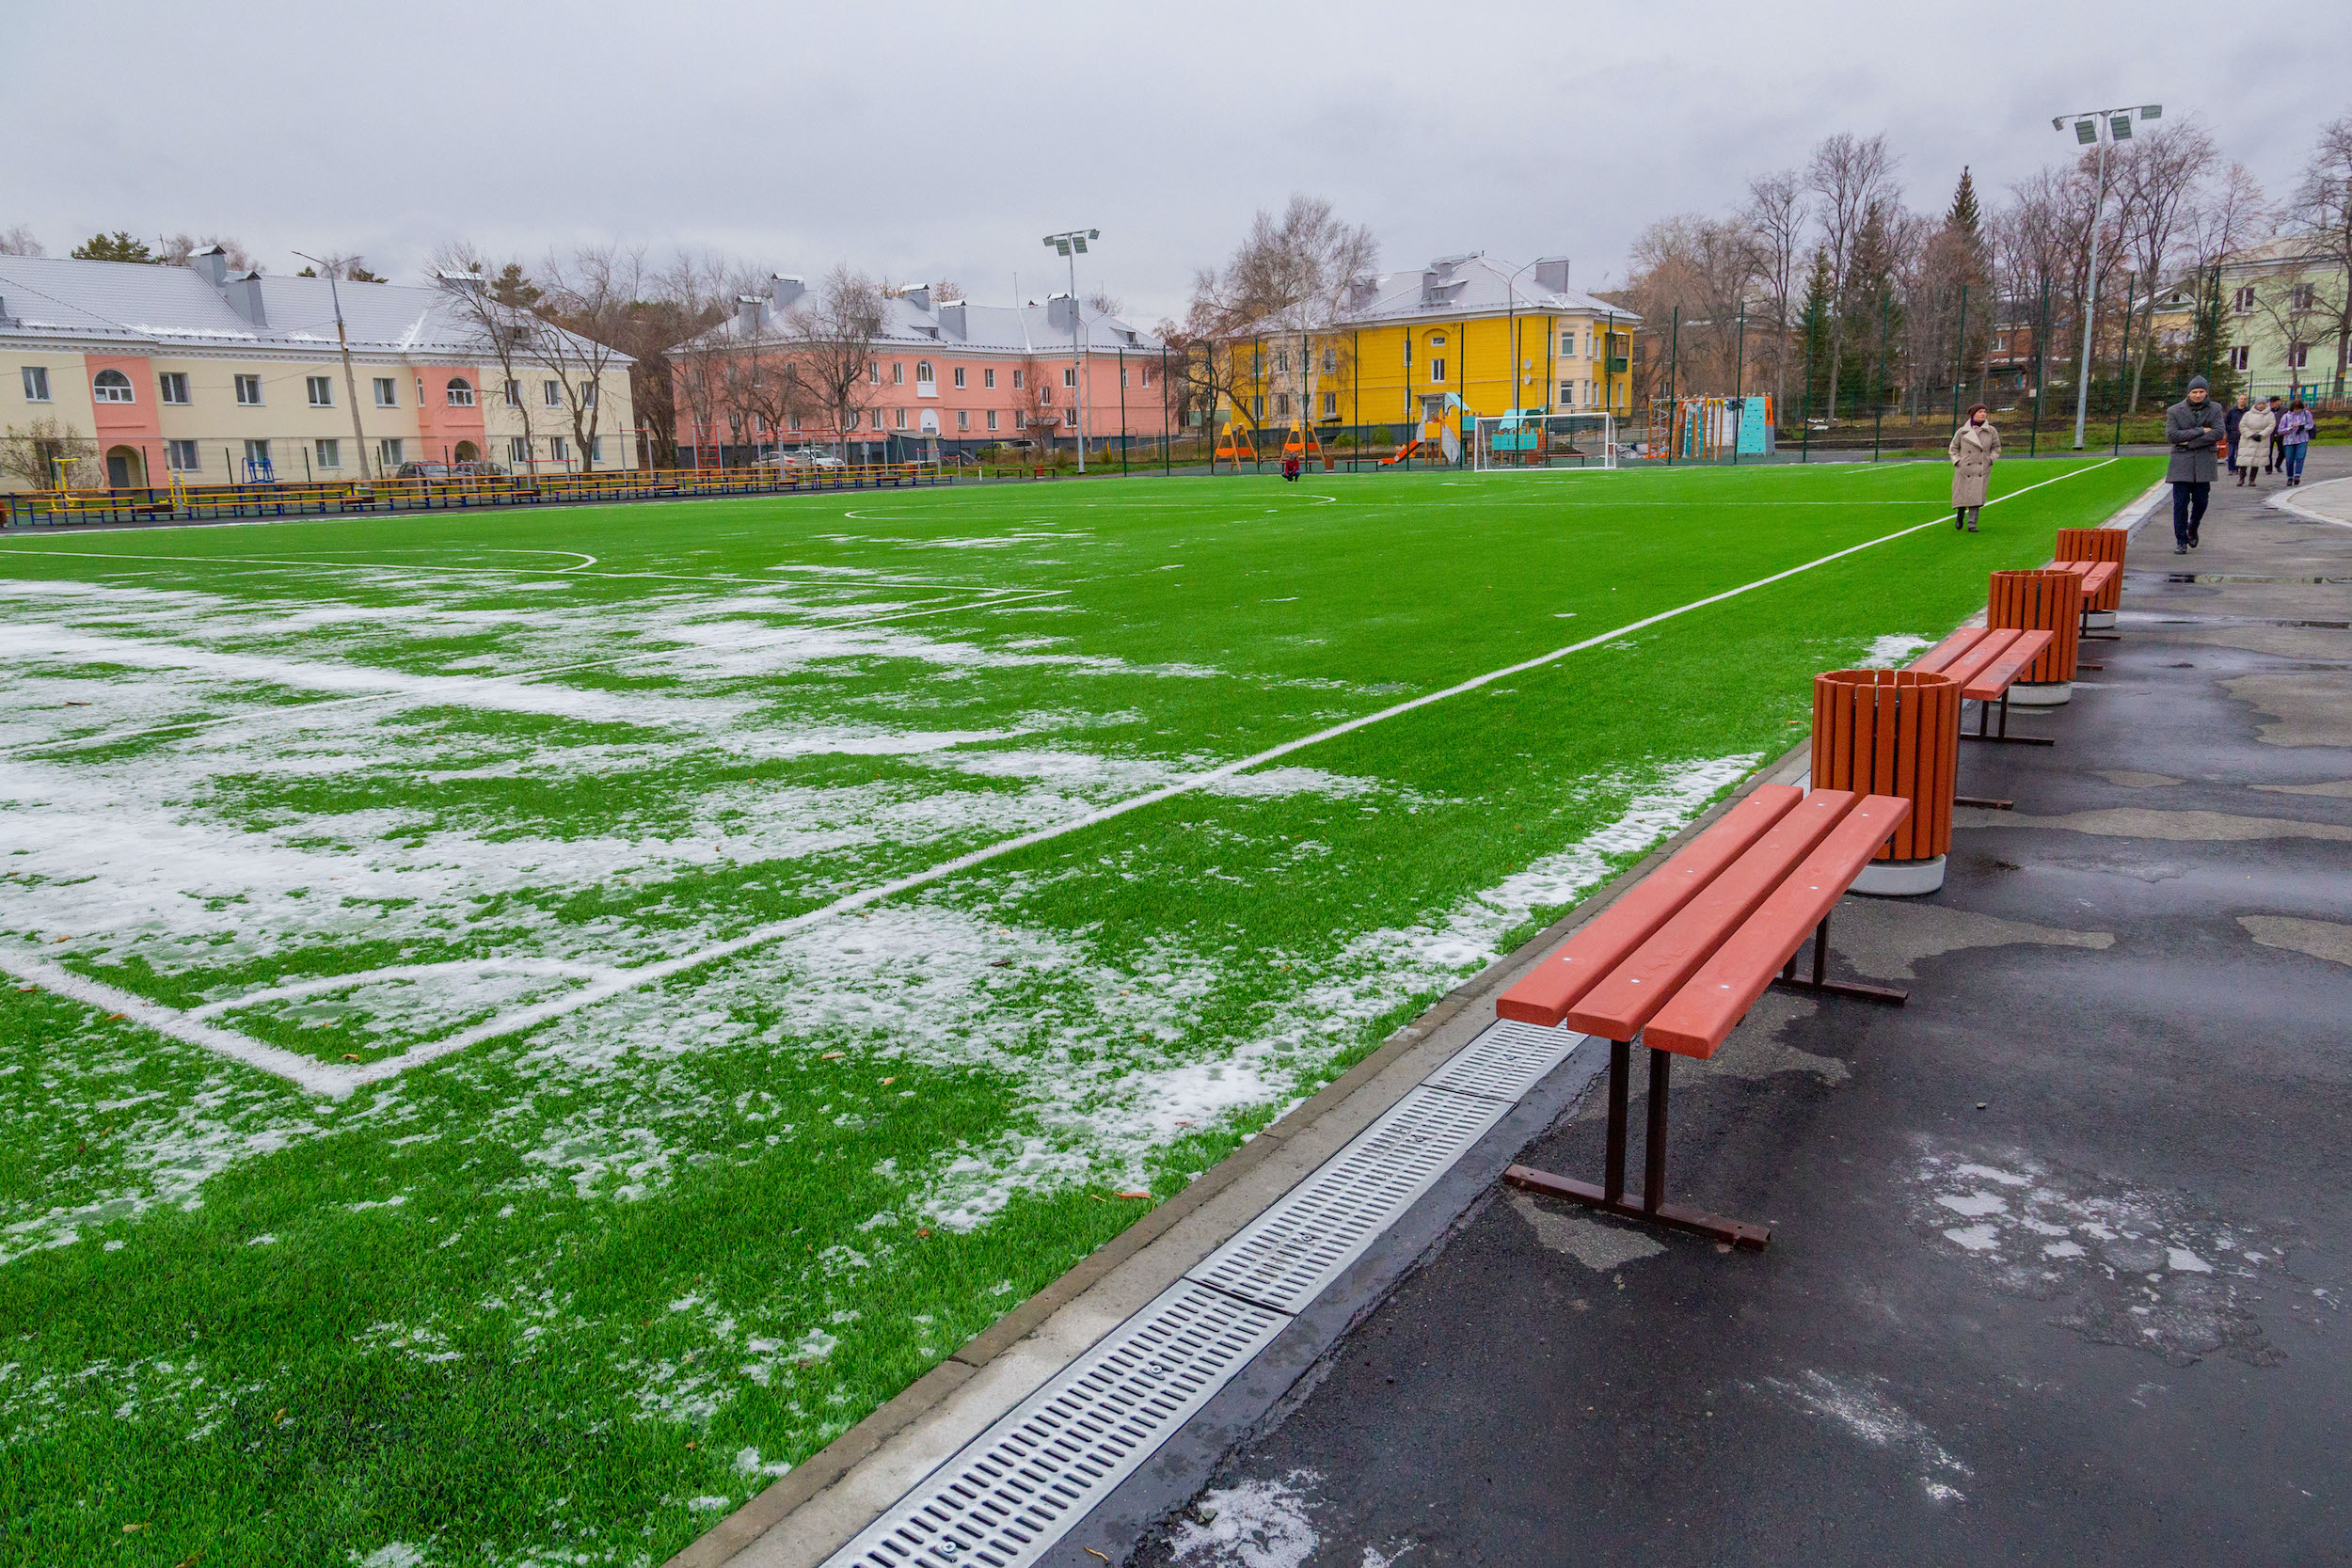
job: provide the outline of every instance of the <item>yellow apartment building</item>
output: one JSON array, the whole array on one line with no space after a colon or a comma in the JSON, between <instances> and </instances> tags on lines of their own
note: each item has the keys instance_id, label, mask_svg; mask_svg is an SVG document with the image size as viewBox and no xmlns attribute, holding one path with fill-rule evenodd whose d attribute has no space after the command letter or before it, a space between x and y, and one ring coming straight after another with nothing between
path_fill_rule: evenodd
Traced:
<instances>
[{"instance_id":1,"label":"yellow apartment building","mask_svg":"<svg viewBox=\"0 0 2352 1568\"><path fill-rule=\"evenodd\" d=\"M1639 316L1570 288L1568 260L1548 257L1520 266L1479 253L1437 258L1419 269L1363 277L1351 284L1328 327L1302 334L1272 326L1219 344L1220 421L1232 416L1259 428L1279 428L1303 416L1319 426L1399 425L1442 413L1450 393L1472 415L1500 415L1515 408L1612 412L1623 420L1630 411L1629 347Z\"/></svg>"}]
</instances>

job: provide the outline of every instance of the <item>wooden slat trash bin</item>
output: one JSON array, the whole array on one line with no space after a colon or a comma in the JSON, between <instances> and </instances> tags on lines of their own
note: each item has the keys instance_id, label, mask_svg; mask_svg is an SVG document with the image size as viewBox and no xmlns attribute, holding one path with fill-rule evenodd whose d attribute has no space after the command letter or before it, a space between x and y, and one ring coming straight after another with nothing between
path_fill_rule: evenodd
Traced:
<instances>
[{"instance_id":1,"label":"wooden slat trash bin","mask_svg":"<svg viewBox=\"0 0 2352 1568\"><path fill-rule=\"evenodd\" d=\"M1855 893L1913 896L1936 891L1943 883L1951 833L1963 691L1961 681L1941 673L1866 669L1830 672L1816 675L1810 786L1910 800L1913 810L1851 884Z\"/></svg>"},{"instance_id":2,"label":"wooden slat trash bin","mask_svg":"<svg viewBox=\"0 0 2352 1568\"><path fill-rule=\"evenodd\" d=\"M2058 530L2055 558L2059 562L2111 562L2116 569L2097 592L2091 594L2085 604L2083 623L2087 629L2105 630L2114 627L2120 604L2121 576L2125 561L2129 536L2128 530L2095 528Z\"/></svg>"},{"instance_id":3,"label":"wooden slat trash bin","mask_svg":"<svg viewBox=\"0 0 2352 1568\"><path fill-rule=\"evenodd\" d=\"M2057 705L2068 703L2078 665L2083 580L2079 573L2061 569L1994 572L1990 578L1987 616L1988 627L2050 631L2052 642L2017 678L2008 696L2014 705Z\"/></svg>"}]
</instances>

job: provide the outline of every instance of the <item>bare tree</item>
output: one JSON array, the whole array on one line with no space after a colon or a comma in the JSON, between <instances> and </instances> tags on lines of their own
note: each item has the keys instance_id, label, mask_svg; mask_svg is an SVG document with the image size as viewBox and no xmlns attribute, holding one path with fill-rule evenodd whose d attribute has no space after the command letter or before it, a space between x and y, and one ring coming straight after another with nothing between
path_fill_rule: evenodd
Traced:
<instances>
[{"instance_id":1,"label":"bare tree","mask_svg":"<svg viewBox=\"0 0 2352 1568\"><path fill-rule=\"evenodd\" d=\"M2137 412L2153 338L2153 320L2160 289L2180 266L2193 226L2197 193L2217 156L2209 133L2192 119L2171 123L2127 144L2115 161L2115 182L2123 198L2122 236L2137 278L2136 293L2144 298L2136 337L2137 351L2132 367L2131 409Z\"/></svg>"},{"instance_id":2,"label":"bare tree","mask_svg":"<svg viewBox=\"0 0 2352 1568\"><path fill-rule=\"evenodd\" d=\"M2310 347L2336 346L2333 393L2341 397L2345 388L2345 360L2352 352L2352 114L2335 119L2323 128L2284 214L2298 253L2310 269L2329 275L2324 287L2331 296L2324 312L2314 302L2312 325L2325 319L2328 332L2317 341L2303 340Z\"/></svg>"},{"instance_id":3,"label":"bare tree","mask_svg":"<svg viewBox=\"0 0 2352 1568\"><path fill-rule=\"evenodd\" d=\"M1761 271L1762 253L1743 220L1721 221L1688 213L1653 222L1636 239L1630 251L1627 300L1643 318L1654 346L1647 357L1655 370L1672 357L1677 388L1707 395L1739 395L1745 364L1744 307ZM1769 323L1755 321L1759 339ZM1669 333L1676 339L1670 349L1664 340Z\"/></svg>"},{"instance_id":4,"label":"bare tree","mask_svg":"<svg viewBox=\"0 0 2352 1568\"><path fill-rule=\"evenodd\" d=\"M628 335L647 281L644 248L608 245L579 247L566 258L550 254L543 268L546 294L537 312L548 325L537 334L536 352L557 374L582 472L593 471L596 465L604 378L617 358L625 356L616 343Z\"/></svg>"},{"instance_id":5,"label":"bare tree","mask_svg":"<svg viewBox=\"0 0 2352 1568\"><path fill-rule=\"evenodd\" d=\"M1311 420L1316 394L1326 377L1344 378L1351 346L1337 329L1353 288L1377 267L1377 245L1369 230L1339 219L1329 201L1294 193L1280 217L1262 209L1222 271L1197 273L1185 335L1222 345L1222 373L1212 377L1230 385L1238 379L1232 355L1242 335L1263 339L1276 353L1266 363L1280 366L1265 382L1299 398L1300 416Z\"/></svg>"},{"instance_id":6,"label":"bare tree","mask_svg":"<svg viewBox=\"0 0 2352 1568\"><path fill-rule=\"evenodd\" d=\"M0 433L0 472L22 482L36 490L56 487L60 462L68 466L68 483L77 486L96 483L98 449L94 440L54 417L34 420L23 431L11 424Z\"/></svg>"},{"instance_id":7,"label":"bare tree","mask_svg":"<svg viewBox=\"0 0 2352 1568\"><path fill-rule=\"evenodd\" d=\"M1873 208L1890 205L1900 198L1894 178L1897 157L1888 150L1883 134L1865 139L1841 132L1818 144L1804 177L1804 189L1817 198L1816 214L1822 230L1821 248L1828 262L1833 297L1847 297L1855 249ZM1829 404L1834 415L1847 325L1842 309L1831 318Z\"/></svg>"},{"instance_id":8,"label":"bare tree","mask_svg":"<svg viewBox=\"0 0 2352 1568\"><path fill-rule=\"evenodd\" d=\"M230 272L248 272L261 270L260 264L242 242L232 237L211 233L199 239L183 232L160 238L160 253L154 258L163 264L184 266L198 250L214 246L220 247Z\"/></svg>"},{"instance_id":9,"label":"bare tree","mask_svg":"<svg viewBox=\"0 0 2352 1568\"><path fill-rule=\"evenodd\" d=\"M534 347L541 327L532 312L543 295L516 262L494 263L476 245L457 240L437 249L430 263L444 307L479 359L498 366L501 377L501 396L521 417L523 452L535 453L531 401L522 391L523 372L540 365Z\"/></svg>"},{"instance_id":10,"label":"bare tree","mask_svg":"<svg viewBox=\"0 0 2352 1568\"><path fill-rule=\"evenodd\" d=\"M1786 399L1786 361L1791 328L1789 307L1804 255L1810 216L1803 182L1795 170L1784 170L1751 179L1741 216L1751 236L1760 283L1772 302L1772 356L1773 367L1774 406L1780 409Z\"/></svg>"},{"instance_id":11,"label":"bare tree","mask_svg":"<svg viewBox=\"0 0 2352 1568\"><path fill-rule=\"evenodd\" d=\"M0 231L0 255L40 257L47 255L45 247L26 225L19 224Z\"/></svg>"},{"instance_id":12,"label":"bare tree","mask_svg":"<svg viewBox=\"0 0 2352 1568\"><path fill-rule=\"evenodd\" d=\"M873 401L875 383L872 372L875 343L887 320L887 301L879 283L843 264L835 265L785 319L782 331L812 404L829 419L839 441L846 442L857 429L861 411Z\"/></svg>"}]
</instances>

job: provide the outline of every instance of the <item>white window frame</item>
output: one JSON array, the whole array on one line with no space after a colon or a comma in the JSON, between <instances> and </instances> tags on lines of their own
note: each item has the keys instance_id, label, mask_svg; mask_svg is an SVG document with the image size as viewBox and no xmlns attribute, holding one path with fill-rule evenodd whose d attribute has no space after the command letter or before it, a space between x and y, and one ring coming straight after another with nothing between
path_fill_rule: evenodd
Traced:
<instances>
[{"instance_id":1,"label":"white window frame","mask_svg":"<svg viewBox=\"0 0 2352 1568\"><path fill-rule=\"evenodd\" d=\"M959 433L968 433L970 429L969 415L968 410L958 410L956 414L956 427Z\"/></svg>"},{"instance_id":2,"label":"white window frame","mask_svg":"<svg viewBox=\"0 0 2352 1568\"><path fill-rule=\"evenodd\" d=\"M952 384L956 389L965 389L967 386L967 372L965 367L959 365L952 368Z\"/></svg>"},{"instance_id":3,"label":"white window frame","mask_svg":"<svg viewBox=\"0 0 2352 1568\"><path fill-rule=\"evenodd\" d=\"M870 428L878 432L884 429L884 413L880 407L870 409Z\"/></svg>"},{"instance_id":4,"label":"white window frame","mask_svg":"<svg viewBox=\"0 0 2352 1568\"><path fill-rule=\"evenodd\" d=\"M2292 370L2303 370L2309 367L2310 345L2302 343L2290 343L2287 348L2286 356L2286 367Z\"/></svg>"},{"instance_id":5,"label":"white window frame","mask_svg":"<svg viewBox=\"0 0 2352 1568\"><path fill-rule=\"evenodd\" d=\"M388 476L405 462L405 440L401 437L379 437L376 456L380 467Z\"/></svg>"},{"instance_id":6,"label":"white window frame","mask_svg":"<svg viewBox=\"0 0 2352 1568\"><path fill-rule=\"evenodd\" d=\"M548 440L550 460L557 462L567 462L570 456L568 441L561 436L549 436Z\"/></svg>"},{"instance_id":7,"label":"white window frame","mask_svg":"<svg viewBox=\"0 0 2352 1568\"><path fill-rule=\"evenodd\" d=\"M1075 429L1078 422L1078 415L1075 406L1064 408L1063 415L1063 423L1066 428Z\"/></svg>"},{"instance_id":8,"label":"white window frame","mask_svg":"<svg viewBox=\"0 0 2352 1568\"><path fill-rule=\"evenodd\" d=\"M374 405L380 408L397 407L397 377L373 377L373 382Z\"/></svg>"},{"instance_id":9,"label":"white window frame","mask_svg":"<svg viewBox=\"0 0 2352 1568\"><path fill-rule=\"evenodd\" d=\"M603 435L598 435L589 438L588 451L588 460L591 465L601 464L603 460Z\"/></svg>"},{"instance_id":10,"label":"white window frame","mask_svg":"<svg viewBox=\"0 0 2352 1568\"><path fill-rule=\"evenodd\" d=\"M248 437L244 440L245 461L269 464L274 469L274 461L270 439L265 437L256 438Z\"/></svg>"},{"instance_id":11,"label":"white window frame","mask_svg":"<svg viewBox=\"0 0 2352 1568\"><path fill-rule=\"evenodd\" d=\"M1017 369L1012 372L1012 389L1024 389L1025 382L1025 372Z\"/></svg>"},{"instance_id":12,"label":"white window frame","mask_svg":"<svg viewBox=\"0 0 2352 1568\"><path fill-rule=\"evenodd\" d=\"M177 406L185 406L191 404L186 372L170 372L158 373L158 396L160 404Z\"/></svg>"},{"instance_id":13,"label":"white window frame","mask_svg":"<svg viewBox=\"0 0 2352 1568\"><path fill-rule=\"evenodd\" d=\"M1275 393L1275 417L1279 419L1287 418L1290 413L1290 395L1286 392Z\"/></svg>"},{"instance_id":14,"label":"white window frame","mask_svg":"<svg viewBox=\"0 0 2352 1568\"><path fill-rule=\"evenodd\" d=\"M869 385L881 385L881 380L879 360L869 360L867 367L867 379Z\"/></svg>"},{"instance_id":15,"label":"white window frame","mask_svg":"<svg viewBox=\"0 0 2352 1568\"><path fill-rule=\"evenodd\" d=\"M21 368L21 378L25 401L29 403L52 403L47 366L26 366Z\"/></svg>"},{"instance_id":16,"label":"white window frame","mask_svg":"<svg viewBox=\"0 0 2352 1568\"><path fill-rule=\"evenodd\" d=\"M1338 412L1336 392L1324 392L1322 396L1322 416L1328 418L1336 417Z\"/></svg>"},{"instance_id":17,"label":"white window frame","mask_svg":"<svg viewBox=\"0 0 2352 1568\"><path fill-rule=\"evenodd\" d=\"M908 412L904 407L894 409L894 429L900 431L908 430Z\"/></svg>"},{"instance_id":18,"label":"white window frame","mask_svg":"<svg viewBox=\"0 0 2352 1568\"><path fill-rule=\"evenodd\" d=\"M532 462L529 439L521 436L509 436L509 467L527 467Z\"/></svg>"},{"instance_id":19,"label":"white window frame","mask_svg":"<svg viewBox=\"0 0 2352 1568\"><path fill-rule=\"evenodd\" d=\"M2242 285L2234 293L2233 298L2233 313L2243 315L2254 312L2256 302L2256 291L2253 285Z\"/></svg>"},{"instance_id":20,"label":"white window frame","mask_svg":"<svg viewBox=\"0 0 2352 1568\"><path fill-rule=\"evenodd\" d=\"M305 378L309 406L315 408L330 408L334 406L332 382L331 377L324 375L310 375Z\"/></svg>"},{"instance_id":21,"label":"white window frame","mask_svg":"<svg viewBox=\"0 0 2352 1568\"><path fill-rule=\"evenodd\" d=\"M96 403L127 404L135 402L135 388L126 373L108 367L98 372L92 380L92 397Z\"/></svg>"},{"instance_id":22,"label":"white window frame","mask_svg":"<svg viewBox=\"0 0 2352 1568\"><path fill-rule=\"evenodd\" d=\"M594 380L580 383L580 406L584 409L596 407L597 385Z\"/></svg>"},{"instance_id":23,"label":"white window frame","mask_svg":"<svg viewBox=\"0 0 2352 1568\"><path fill-rule=\"evenodd\" d=\"M1075 388L1077 382L1077 369L1074 365L1064 367L1062 384L1065 388Z\"/></svg>"},{"instance_id":24,"label":"white window frame","mask_svg":"<svg viewBox=\"0 0 2352 1568\"><path fill-rule=\"evenodd\" d=\"M985 412L985 428L992 433L999 430L999 410L990 409Z\"/></svg>"},{"instance_id":25,"label":"white window frame","mask_svg":"<svg viewBox=\"0 0 2352 1568\"><path fill-rule=\"evenodd\" d=\"M904 362L894 361L891 368L891 383L895 386L903 385L905 380L904 372L905 369Z\"/></svg>"},{"instance_id":26,"label":"white window frame","mask_svg":"<svg viewBox=\"0 0 2352 1568\"><path fill-rule=\"evenodd\" d=\"M234 376L235 401L239 406L257 407L264 405L262 378L257 374L238 374Z\"/></svg>"},{"instance_id":27,"label":"white window frame","mask_svg":"<svg viewBox=\"0 0 2352 1568\"><path fill-rule=\"evenodd\" d=\"M510 408L516 408L523 405L524 398L519 380L513 378L504 378L501 394L505 405Z\"/></svg>"},{"instance_id":28,"label":"white window frame","mask_svg":"<svg viewBox=\"0 0 2352 1568\"><path fill-rule=\"evenodd\" d=\"M175 472L193 472L200 469L200 453L198 441L187 438L172 438L166 441L167 468Z\"/></svg>"},{"instance_id":29,"label":"white window frame","mask_svg":"<svg viewBox=\"0 0 2352 1568\"><path fill-rule=\"evenodd\" d=\"M445 387L447 405L453 407L471 407L476 405L476 390L465 377L452 377Z\"/></svg>"},{"instance_id":30,"label":"white window frame","mask_svg":"<svg viewBox=\"0 0 2352 1568\"><path fill-rule=\"evenodd\" d=\"M2233 372L2243 372L2249 369L2249 349L2242 344L2229 348L2229 363Z\"/></svg>"},{"instance_id":31,"label":"white window frame","mask_svg":"<svg viewBox=\"0 0 2352 1568\"><path fill-rule=\"evenodd\" d=\"M341 471L340 439L331 437L314 437L312 458L314 466L319 469Z\"/></svg>"},{"instance_id":32,"label":"white window frame","mask_svg":"<svg viewBox=\"0 0 2352 1568\"><path fill-rule=\"evenodd\" d=\"M1264 415L1264 400L1263 395L1252 395L1251 400L1251 416L1254 420L1263 421Z\"/></svg>"},{"instance_id":33,"label":"white window frame","mask_svg":"<svg viewBox=\"0 0 2352 1568\"><path fill-rule=\"evenodd\" d=\"M994 389L996 386L996 370L992 367L983 369L983 389Z\"/></svg>"},{"instance_id":34,"label":"white window frame","mask_svg":"<svg viewBox=\"0 0 2352 1568\"><path fill-rule=\"evenodd\" d=\"M1444 385L1448 379L1446 373L1447 362L1444 356L1434 356L1429 360L1430 381L1432 385Z\"/></svg>"},{"instance_id":35,"label":"white window frame","mask_svg":"<svg viewBox=\"0 0 2352 1568\"><path fill-rule=\"evenodd\" d=\"M559 409L563 406L562 398L562 382L558 379L547 378L543 380L543 405L550 409Z\"/></svg>"}]
</instances>

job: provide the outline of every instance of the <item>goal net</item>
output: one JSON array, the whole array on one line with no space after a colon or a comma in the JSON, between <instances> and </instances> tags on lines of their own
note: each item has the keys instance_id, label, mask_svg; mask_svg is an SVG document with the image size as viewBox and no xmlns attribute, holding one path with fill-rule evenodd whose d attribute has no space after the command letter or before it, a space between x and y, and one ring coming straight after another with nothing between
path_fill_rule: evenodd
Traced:
<instances>
[{"instance_id":1,"label":"goal net","mask_svg":"<svg viewBox=\"0 0 2352 1568\"><path fill-rule=\"evenodd\" d=\"M1620 458L1612 417L1606 412L1553 412L1533 409L1476 418L1473 434L1473 467L1478 472L1569 471L1616 468Z\"/></svg>"}]
</instances>

